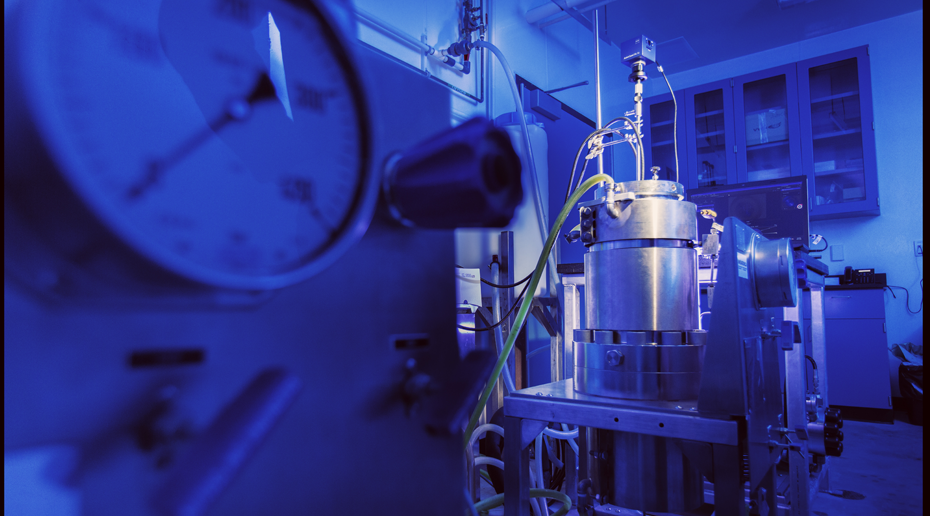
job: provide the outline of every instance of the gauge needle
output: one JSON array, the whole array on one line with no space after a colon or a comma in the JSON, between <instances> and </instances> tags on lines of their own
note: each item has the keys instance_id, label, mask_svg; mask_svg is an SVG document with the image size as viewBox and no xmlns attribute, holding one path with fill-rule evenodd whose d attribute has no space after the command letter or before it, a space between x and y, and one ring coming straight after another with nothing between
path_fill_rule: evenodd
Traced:
<instances>
[{"instance_id":1,"label":"gauge needle","mask_svg":"<svg viewBox=\"0 0 930 516\"><path fill-rule=\"evenodd\" d=\"M255 44L255 48L269 72L270 78L274 85L277 96L284 108L288 117L293 120L286 84L280 32L270 11L266 18L252 31Z\"/></svg>"},{"instance_id":2,"label":"gauge needle","mask_svg":"<svg viewBox=\"0 0 930 516\"><path fill-rule=\"evenodd\" d=\"M148 165L145 176L128 190L127 196L131 201L139 198L151 187L157 184L166 171L175 165L207 141L229 123L246 119L250 115L252 108L257 102L276 98L276 86L266 72L261 72L256 83L248 96L244 98L238 98L228 103L225 112L206 128L195 134L183 142L164 158L151 161Z\"/></svg>"}]
</instances>

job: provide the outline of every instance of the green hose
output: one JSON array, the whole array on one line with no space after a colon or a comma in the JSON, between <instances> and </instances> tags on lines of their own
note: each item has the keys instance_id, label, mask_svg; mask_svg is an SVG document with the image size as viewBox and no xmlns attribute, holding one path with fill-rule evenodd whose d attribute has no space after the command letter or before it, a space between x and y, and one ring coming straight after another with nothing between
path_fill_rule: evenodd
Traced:
<instances>
[{"instance_id":1,"label":"green hose","mask_svg":"<svg viewBox=\"0 0 930 516\"><path fill-rule=\"evenodd\" d=\"M547 261L548 256L561 228L573 207L578 203L582 195L599 183L604 182L613 185L613 179L607 174L597 174L585 181L569 198L563 207L554 223L538 261L527 289L528 294L524 297L512 328L504 345L497 362L465 429L463 446L467 447L471 436L487 403L491 393L514 346L515 340L527 317L533 298L532 294L536 289Z\"/></svg>"},{"instance_id":2,"label":"green hose","mask_svg":"<svg viewBox=\"0 0 930 516\"><path fill-rule=\"evenodd\" d=\"M567 495L558 491L547 489L537 489L533 488L528 491L531 498L535 498L539 497L555 499L565 504L551 516L563 516L568 513L572 505L570 497ZM478 512L486 511L504 504L504 499L505 495L501 493L476 503L475 507Z\"/></svg>"}]
</instances>

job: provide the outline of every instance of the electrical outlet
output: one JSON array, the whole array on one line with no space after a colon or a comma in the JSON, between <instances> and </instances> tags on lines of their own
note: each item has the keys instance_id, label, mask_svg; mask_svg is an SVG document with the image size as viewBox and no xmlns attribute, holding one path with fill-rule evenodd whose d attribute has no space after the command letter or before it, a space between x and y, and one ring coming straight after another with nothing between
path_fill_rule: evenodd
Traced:
<instances>
[{"instance_id":1,"label":"electrical outlet","mask_svg":"<svg viewBox=\"0 0 930 516\"><path fill-rule=\"evenodd\" d=\"M915 256L918 257L922 257L923 252L922 241L914 241L914 248Z\"/></svg>"}]
</instances>

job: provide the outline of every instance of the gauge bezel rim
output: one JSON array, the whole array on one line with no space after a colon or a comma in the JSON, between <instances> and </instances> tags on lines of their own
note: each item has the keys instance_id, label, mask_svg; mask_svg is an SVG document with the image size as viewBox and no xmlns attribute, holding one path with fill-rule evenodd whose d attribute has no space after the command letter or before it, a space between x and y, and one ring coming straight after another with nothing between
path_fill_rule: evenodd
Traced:
<instances>
[{"instance_id":1,"label":"gauge bezel rim","mask_svg":"<svg viewBox=\"0 0 930 516\"><path fill-rule=\"evenodd\" d=\"M370 120L370 101L357 65L356 48L348 35L345 21L341 22L326 3L318 0L285 1L300 9L308 10L320 20L328 46L345 77L354 106L358 130L359 176L350 209L337 230L337 236L321 250L302 255L287 271L262 274L238 273L220 270L182 257L165 246L152 240L119 210L111 204L95 182L86 178L86 166L75 155L70 137L51 112L51 101L40 101L54 92L48 81L41 80L44 73L20 63L19 70L24 99L36 129L56 166L55 173L61 177L101 226L146 261L186 280L209 287L251 291L279 289L305 281L332 265L364 236L373 218L380 185L380 176L372 163L373 138ZM39 40L38 46L26 47L41 51L47 60L50 43L48 39L35 37L37 30L51 22L40 16L28 16L29 10L47 7L51 0L29 2L19 6L17 39L20 43Z\"/></svg>"}]
</instances>

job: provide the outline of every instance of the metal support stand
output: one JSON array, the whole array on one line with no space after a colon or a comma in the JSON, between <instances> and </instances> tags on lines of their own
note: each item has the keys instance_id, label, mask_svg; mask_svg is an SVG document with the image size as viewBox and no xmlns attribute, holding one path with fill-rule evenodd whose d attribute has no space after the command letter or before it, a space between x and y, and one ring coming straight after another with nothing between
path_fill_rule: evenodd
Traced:
<instances>
[{"instance_id":1,"label":"metal support stand","mask_svg":"<svg viewBox=\"0 0 930 516\"><path fill-rule=\"evenodd\" d=\"M574 391L572 380L565 380L518 391L507 398L505 406L505 433L508 441L504 451L506 488L505 499L505 514L526 516L530 515L529 502L529 445L549 422L579 425L582 434L586 428L596 428L709 443L712 448L711 468L715 477L724 481L716 497L721 508L716 513L720 516L745 516L743 486L739 481L742 462L738 449L739 435L738 423L734 421L701 417L696 411L696 402L682 402L619 400L582 394ZM586 477L586 466L591 457L579 457L579 477ZM577 503L577 481L568 484L573 504ZM579 439L580 449L584 449L584 439Z\"/></svg>"},{"instance_id":2,"label":"metal support stand","mask_svg":"<svg viewBox=\"0 0 930 516\"><path fill-rule=\"evenodd\" d=\"M811 294L812 357L818 365L819 384L821 396L824 406L829 406L829 381L827 373L828 358L826 352L825 325L823 287L822 280L820 285L812 285L810 290ZM830 491L829 468L831 457L827 457L817 478L814 482L810 494L812 501L818 491Z\"/></svg>"},{"instance_id":3,"label":"metal support stand","mask_svg":"<svg viewBox=\"0 0 930 516\"><path fill-rule=\"evenodd\" d=\"M794 431L799 427L806 427L810 410L808 406L808 382L808 364L805 357L805 344L797 343L792 349L785 352L785 396L787 401L785 427L797 448L788 452L788 470L779 481L777 515L806 516L812 514L812 505L818 491L829 488L829 457L819 467L815 462L807 440L798 438ZM825 404L827 383L824 375L826 360L823 311L823 273L808 268L805 288L810 290L812 323L811 355L818 365L818 391ZM803 323L804 297L799 288L797 308L785 308L785 320ZM822 417L823 409L819 408L816 412Z\"/></svg>"},{"instance_id":4,"label":"metal support stand","mask_svg":"<svg viewBox=\"0 0 930 516\"><path fill-rule=\"evenodd\" d=\"M529 515L529 454L528 443L523 443L521 438L523 431L523 420L519 418L505 417L505 423L504 430L508 440L504 447L505 471L505 513L509 515Z\"/></svg>"},{"instance_id":5,"label":"metal support stand","mask_svg":"<svg viewBox=\"0 0 930 516\"><path fill-rule=\"evenodd\" d=\"M598 8L593 11L593 31L595 42L595 53L594 57L595 63L595 92L596 114L596 125L598 130L602 128L602 117L601 102L600 79L599 54L600 45L599 36L599 21ZM598 154L598 174L603 174L603 156Z\"/></svg>"},{"instance_id":6,"label":"metal support stand","mask_svg":"<svg viewBox=\"0 0 930 516\"><path fill-rule=\"evenodd\" d=\"M574 330L581 328L580 315L580 293L577 286L584 286L584 274L571 275L566 274L562 276L562 297L563 301L562 330L559 337L560 343L558 348L552 352L553 372L552 380L556 381L573 378L574 361L572 345Z\"/></svg>"},{"instance_id":7,"label":"metal support stand","mask_svg":"<svg viewBox=\"0 0 930 516\"><path fill-rule=\"evenodd\" d=\"M514 284L514 240L512 231L502 231L499 236L499 284ZM502 374L498 380L486 407L486 414L487 422L499 408L503 406L503 401L506 390ZM514 299L513 289L500 289L501 314L502 318L512 304ZM513 313L510 320L502 326L502 338L506 340L513 322ZM508 360L507 366L513 371L514 360L512 355Z\"/></svg>"},{"instance_id":8,"label":"metal support stand","mask_svg":"<svg viewBox=\"0 0 930 516\"><path fill-rule=\"evenodd\" d=\"M796 343L791 349L784 352L785 368L785 393L787 404L785 418L785 426L790 430L807 425L807 365L803 343ZM809 479L811 458L808 452L808 443L795 437L793 441L801 447L798 451L788 451L788 489L785 495L788 501L789 513L793 516L806 516L810 514L810 486ZM791 308L785 308L785 319L799 324L803 322L803 293L798 288L798 306Z\"/></svg>"}]
</instances>

